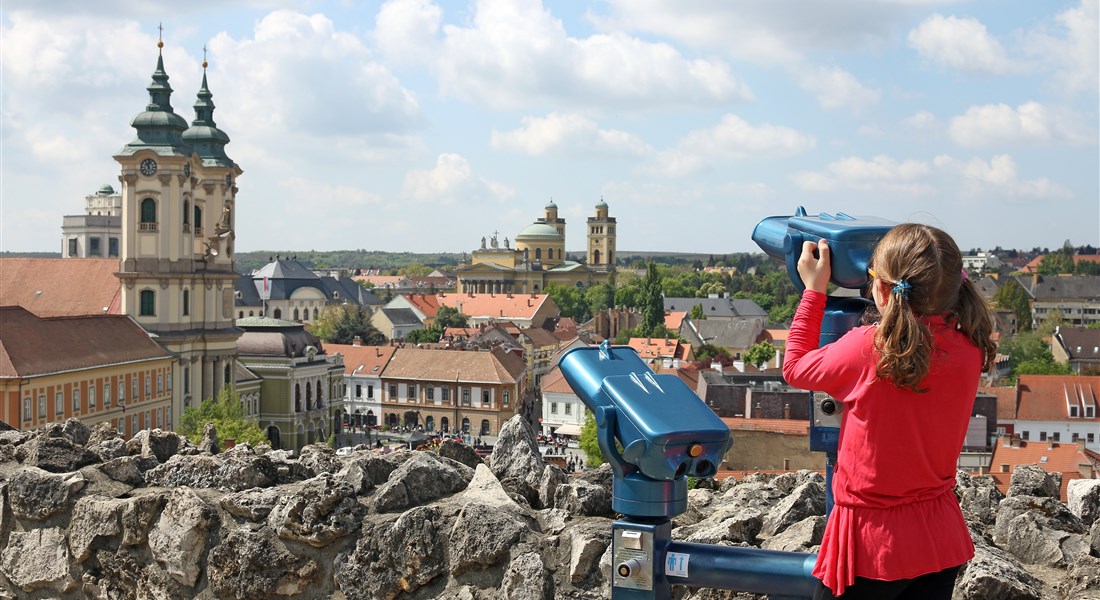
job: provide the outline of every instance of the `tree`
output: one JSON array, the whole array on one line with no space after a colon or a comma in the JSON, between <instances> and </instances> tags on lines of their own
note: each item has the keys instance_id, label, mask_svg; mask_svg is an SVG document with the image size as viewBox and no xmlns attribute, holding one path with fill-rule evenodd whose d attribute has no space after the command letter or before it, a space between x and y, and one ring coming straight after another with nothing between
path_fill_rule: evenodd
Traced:
<instances>
[{"instance_id":1,"label":"tree","mask_svg":"<svg viewBox=\"0 0 1100 600\"><path fill-rule=\"evenodd\" d=\"M582 290L573 286L549 285L544 289L545 293L553 299L562 316L572 318L579 322L585 322L591 318L589 307Z\"/></svg>"},{"instance_id":2,"label":"tree","mask_svg":"<svg viewBox=\"0 0 1100 600\"><path fill-rule=\"evenodd\" d=\"M440 306L432 326L438 325L440 332L449 327L464 328L468 326L468 318L460 312L457 308L446 306Z\"/></svg>"},{"instance_id":3,"label":"tree","mask_svg":"<svg viewBox=\"0 0 1100 600\"><path fill-rule=\"evenodd\" d=\"M696 321L703 320L707 319L701 304L695 304L692 308L689 315L691 320Z\"/></svg>"},{"instance_id":4,"label":"tree","mask_svg":"<svg viewBox=\"0 0 1100 600\"><path fill-rule=\"evenodd\" d=\"M366 309L356 304L347 303L327 307L318 318L310 327L310 331L319 338L332 343L343 344L351 344L356 336L360 337L364 345L379 345L385 343L385 339L382 333L371 324Z\"/></svg>"},{"instance_id":5,"label":"tree","mask_svg":"<svg viewBox=\"0 0 1100 600\"><path fill-rule=\"evenodd\" d=\"M994 296L993 301L994 306L999 309L1012 311L1015 315L1018 329L1022 331L1031 330L1031 316L1027 293L1019 282L1011 278L998 289Z\"/></svg>"},{"instance_id":6,"label":"tree","mask_svg":"<svg viewBox=\"0 0 1100 600\"><path fill-rule=\"evenodd\" d=\"M604 463L605 459L599 446L597 435L597 425L592 412L586 409L584 422L579 439L579 446L586 457L585 464L590 467L598 467Z\"/></svg>"},{"instance_id":7,"label":"tree","mask_svg":"<svg viewBox=\"0 0 1100 600\"><path fill-rule=\"evenodd\" d=\"M607 283L599 284L592 286L585 292L584 297L589 309L589 314L594 316L598 313L615 306L615 299L614 274L612 274L612 279Z\"/></svg>"},{"instance_id":8,"label":"tree","mask_svg":"<svg viewBox=\"0 0 1100 600\"><path fill-rule=\"evenodd\" d=\"M238 443L248 443L255 446L269 442L257 423L244 417L244 412L239 396L233 388L225 386L217 399L210 398L203 401L198 407L190 406L185 408L181 421L180 433L196 444L201 442L206 423L213 423L220 440L233 439Z\"/></svg>"},{"instance_id":9,"label":"tree","mask_svg":"<svg viewBox=\"0 0 1100 600\"><path fill-rule=\"evenodd\" d=\"M1056 308L1046 315L1036 331L1041 337L1051 337L1057 328L1065 323L1064 315L1060 309Z\"/></svg>"},{"instance_id":10,"label":"tree","mask_svg":"<svg viewBox=\"0 0 1100 600\"><path fill-rule=\"evenodd\" d=\"M642 284L641 301L642 322L640 328L643 337L652 337L659 326L664 324L664 298L662 292L661 280L655 263L649 262L647 266L646 276Z\"/></svg>"},{"instance_id":11,"label":"tree","mask_svg":"<svg viewBox=\"0 0 1100 600\"><path fill-rule=\"evenodd\" d=\"M769 362L775 355L776 351L770 342L764 340L755 344L746 352L744 356L746 363L751 364L758 367L762 364Z\"/></svg>"},{"instance_id":12,"label":"tree","mask_svg":"<svg viewBox=\"0 0 1100 600\"><path fill-rule=\"evenodd\" d=\"M434 270L432 267L418 263L414 263L404 267L399 271L406 276L427 276Z\"/></svg>"},{"instance_id":13,"label":"tree","mask_svg":"<svg viewBox=\"0 0 1100 600\"><path fill-rule=\"evenodd\" d=\"M707 366L716 361L726 366L732 363L732 358L726 348L705 343L694 349L695 360Z\"/></svg>"}]
</instances>

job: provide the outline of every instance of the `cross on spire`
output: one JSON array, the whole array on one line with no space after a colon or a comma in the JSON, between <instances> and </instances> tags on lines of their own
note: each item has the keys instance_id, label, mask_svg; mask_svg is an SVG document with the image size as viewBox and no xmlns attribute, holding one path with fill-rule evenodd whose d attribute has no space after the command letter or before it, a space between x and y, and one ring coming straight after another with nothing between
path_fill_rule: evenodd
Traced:
<instances>
[{"instance_id":1,"label":"cross on spire","mask_svg":"<svg viewBox=\"0 0 1100 600\"><path fill-rule=\"evenodd\" d=\"M205 44L204 43L203 50L203 59L202 66L205 70L206 69L208 65L207 58L207 48Z\"/></svg>"},{"instance_id":2,"label":"cross on spire","mask_svg":"<svg viewBox=\"0 0 1100 600\"><path fill-rule=\"evenodd\" d=\"M157 42L158 49L162 49L164 45L163 40L163 28L162 23L158 23L158 44Z\"/></svg>"}]
</instances>

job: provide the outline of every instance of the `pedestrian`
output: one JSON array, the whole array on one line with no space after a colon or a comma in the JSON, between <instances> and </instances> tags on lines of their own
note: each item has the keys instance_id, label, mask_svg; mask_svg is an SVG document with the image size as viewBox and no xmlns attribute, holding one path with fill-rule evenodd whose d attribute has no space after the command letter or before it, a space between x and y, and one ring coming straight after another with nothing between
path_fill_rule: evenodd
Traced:
<instances>
[{"instance_id":1,"label":"pedestrian","mask_svg":"<svg viewBox=\"0 0 1100 600\"><path fill-rule=\"evenodd\" d=\"M813 573L820 580L814 599L899 598L950 599L960 567L975 555L971 537L954 492L957 460L962 448L981 373L991 366L997 348L991 338L993 321L989 308L962 269L961 252L949 235L937 228L918 224L901 224L890 230L876 246L868 270L870 292L879 315L877 323L855 328L831 344L817 348L832 265L828 242L804 242L797 268L805 288L789 332L783 374L789 384L827 393L843 403L838 456L832 483L834 501Z\"/></svg>"}]
</instances>

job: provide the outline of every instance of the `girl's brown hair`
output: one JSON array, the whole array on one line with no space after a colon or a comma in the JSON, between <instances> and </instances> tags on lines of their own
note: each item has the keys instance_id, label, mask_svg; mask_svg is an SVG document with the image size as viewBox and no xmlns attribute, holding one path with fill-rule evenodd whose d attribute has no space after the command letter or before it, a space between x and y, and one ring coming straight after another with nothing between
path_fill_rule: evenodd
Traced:
<instances>
[{"instance_id":1,"label":"girl's brown hair","mask_svg":"<svg viewBox=\"0 0 1100 600\"><path fill-rule=\"evenodd\" d=\"M882 310L874 341L879 356L875 371L879 378L892 380L897 386L917 391L926 391L918 387L930 369L932 342L931 333L921 317L928 315L945 315L948 325L954 325L970 338L983 354L983 371L990 369L997 349L992 339L993 319L991 310L972 282L963 274L961 253L952 238L942 230L926 225L907 223L893 227L877 245L870 261L878 278L895 284L890 300Z\"/></svg>"}]
</instances>

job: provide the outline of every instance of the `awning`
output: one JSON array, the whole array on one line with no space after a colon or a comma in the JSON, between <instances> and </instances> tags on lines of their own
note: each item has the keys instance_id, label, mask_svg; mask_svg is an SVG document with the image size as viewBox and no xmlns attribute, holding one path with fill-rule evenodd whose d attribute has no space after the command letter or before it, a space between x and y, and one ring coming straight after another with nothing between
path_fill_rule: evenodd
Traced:
<instances>
[{"instance_id":1,"label":"awning","mask_svg":"<svg viewBox=\"0 0 1100 600\"><path fill-rule=\"evenodd\" d=\"M578 436L581 434L581 429L579 425L573 424L566 424L557 428L554 433L555 435Z\"/></svg>"}]
</instances>

